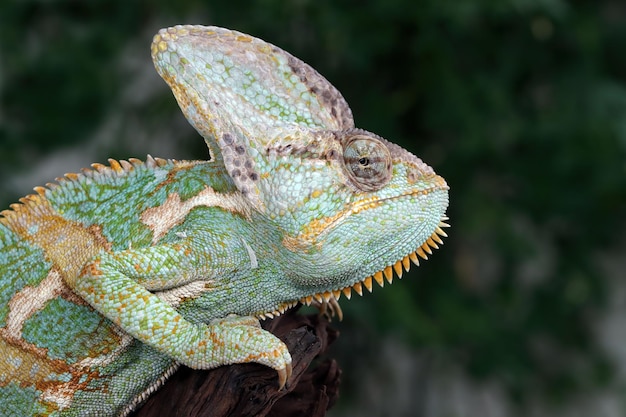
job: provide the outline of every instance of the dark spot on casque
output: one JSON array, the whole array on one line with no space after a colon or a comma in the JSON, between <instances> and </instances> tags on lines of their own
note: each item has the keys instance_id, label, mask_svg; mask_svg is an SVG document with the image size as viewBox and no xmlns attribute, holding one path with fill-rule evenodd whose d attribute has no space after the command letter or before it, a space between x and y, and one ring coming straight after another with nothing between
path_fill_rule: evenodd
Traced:
<instances>
[{"instance_id":1,"label":"dark spot on casque","mask_svg":"<svg viewBox=\"0 0 626 417\"><path fill-rule=\"evenodd\" d=\"M269 154L271 153L279 155L292 155L293 153L293 145L291 144L279 144L281 145L277 145L274 147L267 147L266 149L266 153Z\"/></svg>"},{"instance_id":2,"label":"dark spot on casque","mask_svg":"<svg viewBox=\"0 0 626 417\"><path fill-rule=\"evenodd\" d=\"M288 55L288 64L291 70L304 82L306 79L306 72L304 67L302 66L305 64L298 59L290 55Z\"/></svg>"},{"instance_id":3,"label":"dark spot on casque","mask_svg":"<svg viewBox=\"0 0 626 417\"><path fill-rule=\"evenodd\" d=\"M340 92L333 87L326 79L306 64L291 55L287 54L288 64L292 71L308 89L310 93L317 97L322 102L321 104L332 112L332 116L342 128L350 128L354 126L350 109L343 99Z\"/></svg>"},{"instance_id":4,"label":"dark spot on casque","mask_svg":"<svg viewBox=\"0 0 626 417\"><path fill-rule=\"evenodd\" d=\"M298 146L300 147L292 148L291 153L291 155L296 156L301 156L305 154L308 150L308 146Z\"/></svg>"},{"instance_id":5,"label":"dark spot on casque","mask_svg":"<svg viewBox=\"0 0 626 417\"><path fill-rule=\"evenodd\" d=\"M225 133L222 138L225 144L230 145L233 143L233 138L231 134L227 133Z\"/></svg>"},{"instance_id":6,"label":"dark spot on casque","mask_svg":"<svg viewBox=\"0 0 626 417\"><path fill-rule=\"evenodd\" d=\"M237 158L232 161L232 164L237 167L240 167L241 165L241 160Z\"/></svg>"},{"instance_id":7,"label":"dark spot on casque","mask_svg":"<svg viewBox=\"0 0 626 417\"><path fill-rule=\"evenodd\" d=\"M255 172L253 172L249 174L249 178L253 181L257 181L258 179L259 178L257 173Z\"/></svg>"},{"instance_id":8,"label":"dark spot on casque","mask_svg":"<svg viewBox=\"0 0 626 417\"><path fill-rule=\"evenodd\" d=\"M240 145L237 145L235 148L235 152L240 155L243 155L245 153L245 149L244 146Z\"/></svg>"},{"instance_id":9,"label":"dark spot on casque","mask_svg":"<svg viewBox=\"0 0 626 417\"><path fill-rule=\"evenodd\" d=\"M252 162L250 160L246 160L244 164L244 167L249 170L250 169L252 169L253 165L252 167Z\"/></svg>"},{"instance_id":10,"label":"dark spot on casque","mask_svg":"<svg viewBox=\"0 0 626 417\"><path fill-rule=\"evenodd\" d=\"M231 174L232 178L237 177L241 175L241 171L238 169L234 169Z\"/></svg>"}]
</instances>

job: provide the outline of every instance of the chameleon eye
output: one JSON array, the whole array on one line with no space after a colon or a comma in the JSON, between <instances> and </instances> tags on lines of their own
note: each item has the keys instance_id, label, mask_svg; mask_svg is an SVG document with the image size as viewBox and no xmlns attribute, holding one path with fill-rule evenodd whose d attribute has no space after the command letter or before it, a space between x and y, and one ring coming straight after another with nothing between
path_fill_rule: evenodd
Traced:
<instances>
[{"instance_id":1,"label":"chameleon eye","mask_svg":"<svg viewBox=\"0 0 626 417\"><path fill-rule=\"evenodd\" d=\"M356 187L363 191L374 191L382 187L388 183L391 178L392 170L391 155L386 145L376 137L363 134L350 135L343 140L343 156L344 162L348 176Z\"/></svg>"}]
</instances>

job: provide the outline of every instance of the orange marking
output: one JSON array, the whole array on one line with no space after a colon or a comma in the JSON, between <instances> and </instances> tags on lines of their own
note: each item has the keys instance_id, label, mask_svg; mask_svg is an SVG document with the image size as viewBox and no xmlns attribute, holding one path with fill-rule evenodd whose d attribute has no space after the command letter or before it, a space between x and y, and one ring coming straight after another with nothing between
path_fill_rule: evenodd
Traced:
<instances>
[{"instance_id":1,"label":"orange marking","mask_svg":"<svg viewBox=\"0 0 626 417\"><path fill-rule=\"evenodd\" d=\"M16 383L23 387L32 386L44 393L44 397L49 398L48 405L54 409L65 403L70 402L75 392L86 389L92 380L99 378L99 373L79 364L71 365L62 360L47 358L47 349L39 348L21 339L17 340L10 340L7 336L5 329L0 329L0 358L19 358L19 360L1 362L4 372L2 374L11 378L0 379L0 387L5 386L10 382ZM67 374L71 376L68 382L50 380L50 376L56 374ZM105 354L112 349L108 347L100 351L97 355ZM61 403L56 403L57 398Z\"/></svg>"},{"instance_id":2,"label":"orange marking","mask_svg":"<svg viewBox=\"0 0 626 417\"><path fill-rule=\"evenodd\" d=\"M439 180L434 187L424 190L416 190L388 198L380 198L375 196L361 199L351 204L347 205L333 216L312 220L309 224L305 226L299 234L295 236L286 235L282 241L284 247L294 252L307 250L312 246L316 246L320 244L319 237L326 231L331 229L345 218L353 214L357 214L363 211L378 207L389 200L404 198L420 195L425 195L433 191L448 187L443 180L443 186Z\"/></svg>"}]
</instances>

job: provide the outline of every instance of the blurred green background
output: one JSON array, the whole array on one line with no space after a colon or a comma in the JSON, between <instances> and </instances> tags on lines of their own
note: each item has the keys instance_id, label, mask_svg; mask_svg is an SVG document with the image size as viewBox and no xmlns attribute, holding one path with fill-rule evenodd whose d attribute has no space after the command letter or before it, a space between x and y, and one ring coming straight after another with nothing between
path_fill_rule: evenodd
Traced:
<instances>
[{"instance_id":1,"label":"blurred green background","mask_svg":"<svg viewBox=\"0 0 626 417\"><path fill-rule=\"evenodd\" d=\"M336 326L343 332L333 351L344 371L341 400L332 416L626 416L626 239L626 3L620 0L575 1L547 0L382 0L339 1L321 0L198 1L2 1L0 14L0 202L3 209L36 186L109 157L121 158L153 156L194 159L207 158L203 142L182 117L169 90L155 73L148 53L152 35L160 28L181 23L212 24L239 30L272 42L312 65L340 90L351 105L357 125L399 143L429 163L451 186L449 238L430 260L393 285L342 305L346 319Z\"/></svg>"}]
</instances>

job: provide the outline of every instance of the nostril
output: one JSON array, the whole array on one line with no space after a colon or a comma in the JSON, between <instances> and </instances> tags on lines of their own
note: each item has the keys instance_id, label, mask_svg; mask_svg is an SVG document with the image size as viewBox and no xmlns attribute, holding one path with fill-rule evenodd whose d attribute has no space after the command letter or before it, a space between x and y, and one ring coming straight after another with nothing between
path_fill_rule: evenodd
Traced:
<instances>
[{"instance_id":1,"label":"nostril","mask_svg":"<svg viewBox=\"0 0 626 417\"><path fill-rule=\"evenodd\" d=\"M421 177L419 169L416 167L411 167L408 172L407 175L407 182L411 184L412 184L418 181Z\"/></svg>"}]
</instances>

